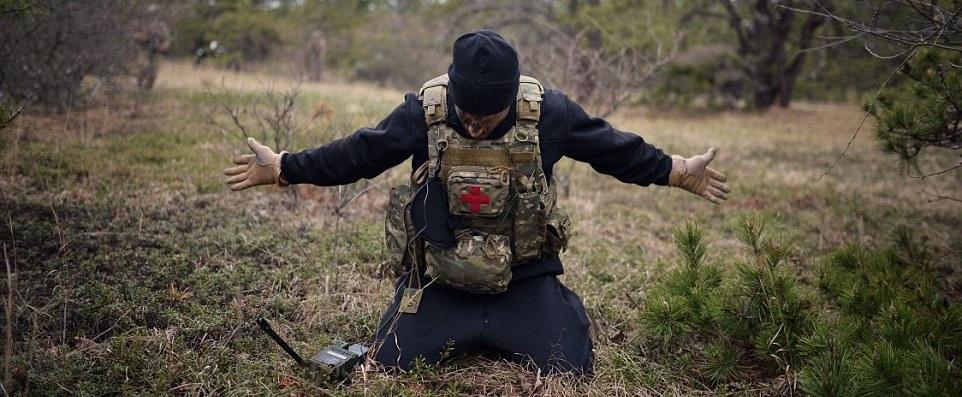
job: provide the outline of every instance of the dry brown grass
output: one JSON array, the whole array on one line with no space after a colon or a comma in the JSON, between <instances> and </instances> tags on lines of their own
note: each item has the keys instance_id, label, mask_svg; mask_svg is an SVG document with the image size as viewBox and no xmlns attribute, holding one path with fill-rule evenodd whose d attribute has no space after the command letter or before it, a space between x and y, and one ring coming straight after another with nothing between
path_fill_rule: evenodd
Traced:
<instances>
[{"instance_id":1,"label":"dry brown grass","mask_svg":"<svg viewBox=\"0 0 962 397\"><path fill-rule=\"evenodd\" d=\"M271 86L280 87L299 85L304 93L324 98L331 98L339 105L386 101L397 104L403 99L400 92L367 83L317 82L299 81L288 77L266 74L258 74L228 71L206 66L195 67L185 62L171 62L163 64L163 72L158 77L156 88L183 91L202 91L205 85L223 85L233 91L260 93ZM358 111L362 109L353 107L349 110Z\"/></svg>"},{"instance_id":2,"label":"dry brown grass","mask_svg":"<svg viewBox=\"0 0 962 397\"><path fill-rule=\"evenodd\" d=\"M20 278L20 295L30 293L14 313L32 328L17 339L17 362L34 361L13 377L33 375L34 384L54 378L60 392L91 393L113 387L115 392L193 394L319 394L285 356L252 326L252 318L268 312L278 316L274 326L304 352L338 339L359 340L368 338L393 289L391 281L374 277L381 257L381 218L389 188L407 178L407 162L375 179L344 188L299 187L301 206L288 210L288 197L271 188L232 193L224 188L220 171L243 146L207 129L203 122L204 82L251 94L295 83L268 75L239 74L174 62L164 66L145 118L131 122L124 112L92 109L84 125L55 114L27 115L11 133L3 136L0 215L10 215L17 238L2 233L3 241L34 262L20 265L39 269ZM819 178L843 150L863 115L857 108L841 105L800 104L791 109L764 113L666 113L630 108L610 118L615 125L675 154L693 155L715 145L720 150L714 166L728 174L734 193L729 201L719 207L677 189L629 186L596 174L584 163L573 166L570 195L560 201L573 217L575 231L570 250L562 256L567 271L562 280L581 295L592 319L597 353L596 378L586 383L563 377L544 377L516 365L470 357L450 365L390 378L370 366L358 370L351 386L323 391L337 395L429 395L606 396L697 395L730 392L752 395L765 394L769 385L741 385L734 389L718 389L679 377L658 355L645 350L637 314L646 292L675 261L671 231L688 220L703 224L713 239L711 259L727 267L740 252L730 227L734 217L756 210L771 215L783 236L798 248L793 263L800 274L809 273L819 255L847 241L873 242L901 223L928 234L951 281L960 269L960 204L949 201L930 202L924 190L936 183L944 194L962 197L960 173L924 182L905 177L893 156L878 152L868 124L836 168ZM365 84L304 83L301 115L306 121L321 102L331 107L333 119L316 119L298 147L312 147L376 121L402 100L401 93ZM95 285L108 291L122 279L128 288L116 301L96 303L92 296L69 297L68 292ZM101 347L86 350L73 337L87 338ZM59 232L68 248L46 247ZM370 190L348 205L345 200L370 185ZM566 172L571 162L563 159L554 172Z\"/></svg>"},{"instance_id":3,"label":"dry brown grass","mask_svg":"<svg viewBox=\"0 0 962 397\"><path fill-rule=\"evenodd\" d=\"M958 203L946 200L931 202L933 185L946 195L962 197L958 174L924 181L905 176L896 157L878 151L870 121L865 125L837 165L829 170L855 132L863 116L862 112L850 106L835 105L801 104L789 110L775 110L762 114L740 113L688 114L653 114L642 110L626 111L612 118L614 125L629 131L637 131L649 142L663 148L666 152L687 155L699 154L712 145L720 150L713 166L727 173L734 191L730 200L718 207L680 192L664 188L642 189L621 184L608 178L594 178L589 168L578 165L575 181L580 184L570 200L584 218L579 228L588 228L586 235L595 235L612 222L604 217L591 216L599 207L622 206L632 207L632 213L645 220L643 230L634 230L628 225L614 228L642 238L634 241L652 241L647 234L685 220L729 215L743 209L807 212L816 217L826 216L823 227L833 225L830 213L824 209L836 205L840 195L854 197L855 203L884 207L903 208L934 213L959 214ZM653 256L662 257L670 251L669 241L647 247L656 250ZM952 161L949 154L930 159L926 166L932 167ZM840 243L842 235L817 244L821 248ZM831 191L835 197L819 196L820 191ZM595 223L591 219L606 219L602 224ZM830 226L822 232L834 232Z\"/></svg>"}]
</instances>

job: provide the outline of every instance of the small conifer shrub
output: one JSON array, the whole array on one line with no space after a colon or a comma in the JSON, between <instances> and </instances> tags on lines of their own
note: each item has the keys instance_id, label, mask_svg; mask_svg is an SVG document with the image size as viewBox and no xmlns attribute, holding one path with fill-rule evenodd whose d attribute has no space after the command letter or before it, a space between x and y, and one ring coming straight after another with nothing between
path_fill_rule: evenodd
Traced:
<instances>
[{"instance_id":1,"label":"small conifer shrub","mask_svg":"<svg viewBox=\"0 0 962 397\"><path fill-rule=\"evenodd\" d=\"M681 257L681 266L669 274L648 299L641 315L649 339L662 347L686 350L695 358L693 373L706 381L716 384L747 378L754 374L779 375L794 367L800 337L808 332L810 327L810 304L796 289L794 276L782 268L785 260L791 253L791 248L768 237L765 231L765 218L754 216L741 220L737 229L738 236L750 250L746 259L735 264L734 276L724 280L719 266L707 260L708 245L703 231L691 223L675 233L676 244Z\"/></svg>"},{"instance_id":2,"label":"small conifer shrub","mask_svg":"<svg viewBox=\"0 0 962 397\"><path fill-rule=\"evenodd\" d=\"M826 303L827 314L817 323L815 332L806 339L808 362L798 378L802 389L812 395L827 396L857 395L928 396L962 395L962 374L958 362L962 347L962 306L947 297L932 262L932 256L922 239L918 238L909 229L897 229L891 243L879 250L852 244L837 249L819 267L818 287Z\"/></svg>"},{"instance_id":3,"label":"small conifer shrub","mask_svg":"<svg viewBox=\"0 0 962 397\"><path fill-rule=\"evenodd\" d=\"M906 228L897 230L890 244L877 249L855 244L843 245L818 262L816 284L809 287L800 284L793 269L786 265L794 250L767 231L766 218L754 214L741 219L735 229L737 237L745 244L749 253L726 269L708 259L708 245L703 230L690 223L674 234L680 257L679 266L665 276L650 294L640 313L646 344L701 383L716 386L738 381L770 383L776 391L799 391L812 396L929 396L962 395L962 375L958 362L962 347L962 306L947 297L925 243Z\"/></svg>"},{"instance_id":4,"label":"small conifer shrub","mask_svg":"<svg viewBox=\"0 0 962 397\"><path fill-rule=\"evenodd\" d=\"M909 166L919 169L918 159L928 147L958 152L962 149L962 103L959 98L962 91L962 53L935 49L921 49L902 66L900 71L905 80L904 84L884 90L877 101L865 107L878 123L877 136L883 150L895 154Z\"/></svg>"}]
</instances>

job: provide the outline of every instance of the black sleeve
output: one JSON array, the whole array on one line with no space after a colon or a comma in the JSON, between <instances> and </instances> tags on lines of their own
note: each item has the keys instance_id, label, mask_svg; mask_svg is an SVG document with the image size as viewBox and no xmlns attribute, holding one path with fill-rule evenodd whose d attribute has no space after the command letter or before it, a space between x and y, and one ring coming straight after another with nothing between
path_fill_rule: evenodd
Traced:
<instances>
[{"instance_id":1,"label":"black sleeve","mask_svg":"<svg viewBox=\"0 0 962 397\"><path fill-rule=\"evenodd\" d=\"M296 153L288 153L282 159L282 176L291 184L307 183L324 186L331 186L352 183L362 178L373 178L385 171L399 164L412 155L413 136L415 129L414 123L419 114L420 104L415 95L407 94L404 102L374 128L362 128L350 135L317 148Z\"/></svg>"},{"instance_id":2,"label":"black sleeve","mask_svg":"<svg viewBox=\"0 0 962 397\"><path fill-rule=\"evenodd\" d=\"M622 182L647 186L653 183L657 185L667 185L672 162L670 156L664 154L662 150L646 142L638 135L619 131L603 119L589 116L578 104L565 97L567 105L568 130L564 135L563 149L564 155L578 161L587 162L598 172L612 176Z\"/></svg>"}]
</instances>

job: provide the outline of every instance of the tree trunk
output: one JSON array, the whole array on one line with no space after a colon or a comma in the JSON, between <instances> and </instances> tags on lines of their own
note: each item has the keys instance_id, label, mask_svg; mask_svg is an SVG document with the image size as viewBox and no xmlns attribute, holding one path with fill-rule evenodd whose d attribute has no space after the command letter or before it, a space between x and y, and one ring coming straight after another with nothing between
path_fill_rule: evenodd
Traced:
<instances>
[{"instance_id":1,"label":"tree trunk","mask_svg":"<svg viewBox=\"0 0 962 397\"><path fill-rule=\"evenodd\" d=\"M788 107L791 101L795 82L796 82L806 58L806 54L805 49L810 48L816 31L824 22L824 19L813 14L809 14L803 24L799 37L799 50L795 57L785 70L782 76L781 83L781 92L779 96L779 106L784 107ZM826 2L826 7L831 7L830 3Z\"/></svg>"},{"instance_id":2,"label":"tree trunk","mask_svg":"<svg viewBox=\"0 0 962 397\"><path fill-rule=\"evenodd\" d=\"M773 105L779 97L780 91L779 87L765 87L762 89L756 89L754 96L754 108L760 110L767 109Z\"/></svg>"},{"instance_id":3,"label":"tree trunk","mask_svg":"<svg viewBox=\"0 0 962 397\"><path fill-rule=\"evenodd\" d=\"M799 16L796 12L789 9L776 6L774 0L755 0L751 8L750 16L744 16L739 12L736 0L718 0L726 12L729 26L735 33L738 40L738 54L744 64L743 69L752 91L753 107L758 110L763 110L775 105L786 108L790 105L796 82L805 60L805 53L801 51L810 47L819 26L824 23L824 19L813 14L807 16L802 24L797 41L797 53L791 58L788 53L792 39L791 34ZM822 0L823 7L831 7L831 0ZM793 6L794 2L787 2L786 6Z\"/></svg>"},{"instance_id":4,"label":"tree trunk","mask_svg":"<svg viewBox=\"0 0 962 397\"><path fill-rule=\"evenodd\" d=\"M794 83L797 76L789 76L785 75L787 76L783 76L781 87L778 97L778 106L784 108L788 108L792 99L794 88Z\"/></svg>"}]
</instances>

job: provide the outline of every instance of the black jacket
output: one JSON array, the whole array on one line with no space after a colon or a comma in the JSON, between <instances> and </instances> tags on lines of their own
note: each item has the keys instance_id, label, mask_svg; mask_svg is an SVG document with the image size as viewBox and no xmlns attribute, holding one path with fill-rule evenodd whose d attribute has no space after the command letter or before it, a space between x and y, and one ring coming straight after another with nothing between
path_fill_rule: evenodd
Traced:
<instances>
[{"instance_id":1,"label":"black jacket","mask_svg":"<svg viewBox=\"0 0 962 397\"><path fill-rule=\"evenodd\" d=\"M547 90L543 98L542 113L538 126L544 171L550 181L554 165L564 156L590 164L595 171L615 177L622 182L647 186L651 184L667 185L672 160L659 149L647 143L638 135L617 130L603 119L591 117L577 104L558 91ZM424 118L424 110L416 95L408 93L404 102L374 128L363 128L348 136L315 149L285 155L282 159L282 176L292 184L303 183L328 186L352 183L362 178L372 178L412 157L412 169L417 169L427 158L427 129ZM558 257L544 257L514 268L514 281L545 274L560 274L564 271ZM516 117L513 104L510 113L492 134L492 138L500 137L510 129ZM447 121L458 133L468 136L454 112L449 110Z\"/></svg>"}]
</instances>

